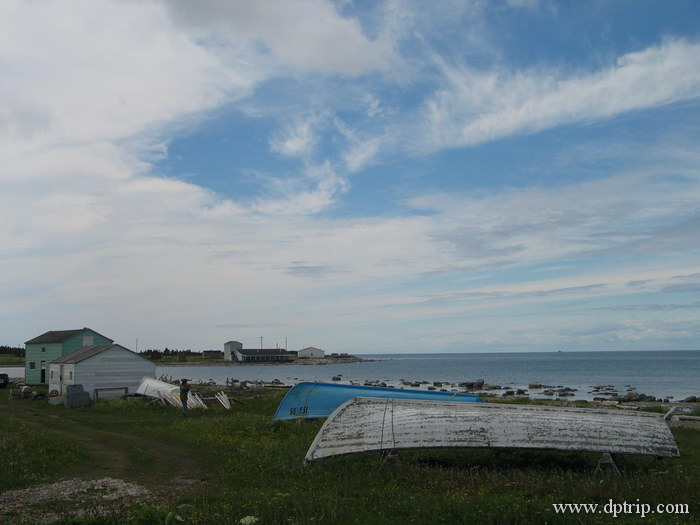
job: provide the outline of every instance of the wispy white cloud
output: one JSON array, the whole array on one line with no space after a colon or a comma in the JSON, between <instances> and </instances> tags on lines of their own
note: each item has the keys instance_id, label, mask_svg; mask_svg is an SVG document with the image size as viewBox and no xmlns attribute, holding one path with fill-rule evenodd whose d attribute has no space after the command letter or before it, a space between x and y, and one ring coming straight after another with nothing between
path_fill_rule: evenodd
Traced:
<instances>
[{"instance_id":1,"label":"wispy white cloud","mask_svg":"<svg viewBox=\"0 0 700 525\"><path fill-rule=\"evenodd\" d=\"M288 127L271 140L271 149L276 152L289 156L295 156L308 157L312 154L317 138L314 128L318 118L311 118L297 122L293 125Z\"/></svg>"},{"instance_id":2,"label":"wispy white cloud","mask_svg":"<svg viewBox=\"0 0 700 525\"><path fill-rule=\"evenodd\" d=\"M679 40L668 40L662 44L620 57L615 64L601 71L579 72L546 68L515 71L497 66L485 69L478 69L468 65L450 65L441 60L441 66L447 86L437 92L426 102L423 113L425 129L416 132L413 143L415 150L430 150L479 144L507 136L530 133L566 124L589 122L618 115L630 111L642 110L676 102L700 98L700 44Z\"/></svg>"},{"instance_id":3,"label":"wispy white cloud","mask_svg":"<svg viewBox=\"0 0 700 525\"><path fill-rule=\"evenodd\" d=\"M488 264L499 266L557 259L582 259L599 256L609 250L630 254L641 251L653 252L658 243L666 243L664 252L673 251L673 245L680 251L686 251L693 236L697 235L697 203L700 198L700 179L696 176L682 185L669 182L656 172L619 175L596 181L579 183L556 188L533 188L499 191L490 195L427 195L412 199L408 204L433 213L439 228L435 230L436 241L451 255L456 266L476 269Z\"/></svg>"},{"instance_id":4,"label":"wispy white cloud","mask_svg":"<svg viewBox=\"0 0 700 525\"><path fill-rule=\"evenodd\" d=\"M353 173L359 171L368 165L376 156L380 149L381 141L377 136L364 141L355 141L352 145L349 150L345 152L343 156L348 172Z\"/></svg>"}]
</instances>

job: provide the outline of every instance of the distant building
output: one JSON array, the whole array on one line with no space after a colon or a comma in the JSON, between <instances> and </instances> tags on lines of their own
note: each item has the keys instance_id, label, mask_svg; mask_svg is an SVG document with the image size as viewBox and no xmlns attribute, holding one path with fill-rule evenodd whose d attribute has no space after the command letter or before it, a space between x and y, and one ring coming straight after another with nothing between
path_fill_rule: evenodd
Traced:
<instances>
[{"instance_id":1,"label":"distant building","mask_svg":"<svg viewBox=\"0 0 700 525\"><path fill-rule=\"evenodd\" d=\"M237 349L234 353L234 361L245 362L280 362L293 361L295 358L295 354L282 349Z\"/></svg>"},{"instance_id":2,"label":"distant building","mask_svg":"<svg viewBox=\"0 0 700 525\"><path fill-rule=\"evenodd\" d=\"M25 383L30 384L47 384L47 375L48 365L55 360L71 353L83 347L95 345L106 345L113 344L113 340L102 335L86 327L82 329L54 331L49 331L26 342L25 347Z\"/></svg>"},{"instance_id":3,"label":"distant building","mask_svg":"<svg viewBox=\"0 0 700 525\"><path fill-rule=\"evenodd\" d=\"M60 394L64 394L68 385L81 384L84 390L93 397L95 388L119 388L126 387L129 394L135 393L144 376L155 377L155 363L118 344L104 344L83 347L53 361L50 365L49 392L56 391ZM123 393L115 391L110 395L120 395ZM109 393L103 395L108 398Z\"/></svg>"},{"instance_id":4,"label":"distant building","mask_svg":"<svg viewBox=\"0 0 700 525\"><path fill-rule=\"evenodd\" d=\"M242 350L242 343L235 341L230 341L224 344L224 361L235 361L235 350Z\"/></svg>"},{"instance_id":5,"label":"distant building","mask_svg":"<svg viewBox=\"0 0 700 525\"><path fill-rule=\"evenodd\" d=\"M281 349L244 349L242 343L235 341L230 341L224 344L224 360L236 362L280 362L293 361L296 357L296 353Z\"/></svg>"},{"instance_id":6,"label":"distant building","mask_svg":"<svg viewBox=\"0 0 700 525\"><path fill-rule=\"evenodd\" d=\"M308 347L298 351L297 354L299 359L312 358L325 358L325 352L318 348L312 347Z\"/></svg>"},{"instance_id":7,"label":"distant building","mask_svg":"<svg viewBox=\"0 0 700 525\"><path fill-rule=\"evenodd\" d=\"M203 359L222 359L224 356L224 352L223 352L219 350L206 350L201 353L203 354L202 355Z\"/></svg>"}]
</instances>

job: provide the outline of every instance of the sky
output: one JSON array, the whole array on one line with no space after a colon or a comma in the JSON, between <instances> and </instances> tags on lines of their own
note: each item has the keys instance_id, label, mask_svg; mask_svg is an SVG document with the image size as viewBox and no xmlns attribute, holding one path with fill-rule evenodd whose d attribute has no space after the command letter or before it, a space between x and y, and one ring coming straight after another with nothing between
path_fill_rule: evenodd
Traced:
<instances>
[{"instance_id":1,"label":"sky","mask_svg":"<svg viewBox=\"0 0 700 525\"><path fill-rule=\"evenodd\" d=\"M18 345L46 331L89 327L129 348L222 349L225 341L238 340L246 347L315 347L331 352L378 353L700 349L700 34L700 3L694 0L592 0L584 2L545 0L397 0L375 1L331 0L2 0L0 12L0 344Z\"/></svg>"}]
</instances>

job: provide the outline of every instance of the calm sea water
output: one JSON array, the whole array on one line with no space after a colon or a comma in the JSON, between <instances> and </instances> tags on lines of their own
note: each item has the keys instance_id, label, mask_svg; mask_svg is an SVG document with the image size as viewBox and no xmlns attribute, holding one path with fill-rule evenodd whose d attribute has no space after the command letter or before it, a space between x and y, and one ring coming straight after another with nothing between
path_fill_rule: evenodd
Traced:
<instances>
[{"instance_id":1,"label":"calm sea water","mask_svg":"<svg viewBox=\"0 0 700 525\"><path fill-rule=\"evenodd\" d=\"M331 381L333 376L342 375L343 382L373 380L399 385L401 380L455 383L483 379L489 384L512 388L526 388L530 382L577 388L576 399L592 399L591 386L613 384L622 395L633 386L637 392L661 398L670 396L680 399L693 395L700 396L700 351L620 352L593 352L466 354L411 354L365 355L360 357L375 360L360 363L325 365L257 365L198 367L157 367L156 377L162 374L176 378L185 377L195 380L211 380L222 384L228 379L270 381L276 378L288 385L301 381Z\"/></svg>"},{"instance_id":2,"label":"calm sea water","mask_svg":"<svg viewBox=\"0 0 700 525\"><path fill-rule=\"evenodd\" d=\"M186 377L193 380L212 381L222 384L228 379L255 381L270 381L277 379L289 385L302 381L331 381L333 376L342 375L343 382L375 380L400 387L400 380L456 383L483 379L489 384L511 388L527 388L530 382L577 388L576 399L592 399L591 386L612 384L622 395L633 386L637 392L661 398L671 396L678 400L692 395L700 396L700 351L618 352L600 352L461 354L408 354L364 355L360 357L374 360L359 363L324 365L252 365L230 366L158 366L155 377L166 375L176 379ZM22 377L24 368L0 368L0 372L8 373L12 377Z\"/></svg>"}]
</instances>

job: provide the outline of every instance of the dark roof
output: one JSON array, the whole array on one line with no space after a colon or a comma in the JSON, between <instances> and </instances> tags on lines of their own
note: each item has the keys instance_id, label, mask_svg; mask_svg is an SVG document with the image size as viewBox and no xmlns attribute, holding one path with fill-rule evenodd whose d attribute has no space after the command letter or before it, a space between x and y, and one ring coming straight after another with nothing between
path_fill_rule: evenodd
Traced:
<instances>
[{"instance_id":1,"label":"dark roof","mask_svg":"<svg viewBox=\"0 0 700 525\"><path fill-rule=\"evenodd\" d=\"M117 344L111 344L109 345L95 345L83 347L53 361L51 364L74 364L80 362L104 351L110 348L117 347L129 351L131 351ZM138 354L133 354L141 358Z\"/></svg>"},{"instance_id":2,"label":"dark roof","mask_svg":"<svg viewBox=\"0 0 700 525\"><path fill-rule=\"evenodd\" d=\"M102 335L89 328L85 327L81 329L54 331L49 331L37 337L25 342L25 344L29 344L52 343L61 342L75 335L88 330L95 333L95 334Z\"/></svg>"},{"instance_id":3,"label":"dark roof","mask_svg":"<svg viewBox=\"0 0 700 525\"><path fill-rule=\"evenodd\" d=\"M250 356L261 356L284 355L291 355L292 353L286 350L282 349L242 349L237 351L243 355Z\"/></svg>"},{"instance_id":4,"label":"dark roof","mask_svg":"<svg viewBox=\"0 0 700 525\"><path fill-rule=\"evenodd\" d=\"M93 356L109 348L114 345L94 345L80 348L53 361L52 364L71 364L76 363Z\"/></svg>"},{"instance_id":5,"label":"dark roof","mask_svg":"<svg viewBox=\"0 0 700 525\"><path fill-rule=\"evenodd\" d=\"M80 333L85 329L78 329L75 330L49 331L45 333L26 342L25 344L44 343L51 343L64 341L70 337Z\"/></svg>"}]
</instances>

